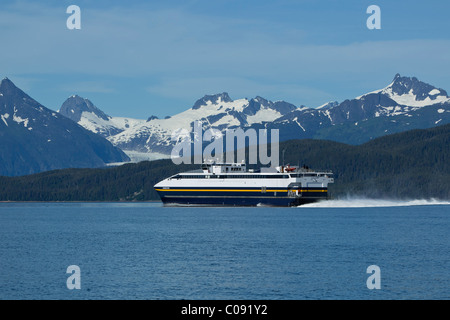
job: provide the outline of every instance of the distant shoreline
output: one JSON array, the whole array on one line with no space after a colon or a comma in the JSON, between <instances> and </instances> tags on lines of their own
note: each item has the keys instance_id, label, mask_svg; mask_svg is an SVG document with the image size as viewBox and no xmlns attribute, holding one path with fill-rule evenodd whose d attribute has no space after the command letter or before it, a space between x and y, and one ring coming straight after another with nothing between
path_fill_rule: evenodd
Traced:
<instances>
[{"instance_id":1,"label":"distant shoreline","mask_svg":"<svg viewBox=\"0 0 450 320\"><path fill-rule=\"evenodd\" d=\"M63 201L58 201L44 200L40 201L34 200L17 201L11 200L13 201L2 200L0 203L162 203L162 201L158 200L150 200L136 201L132 200L128 201L122 201L104 200L106 201L101 200L97 200L95 201L91 200Z\"/></svg>"}]
</instances>

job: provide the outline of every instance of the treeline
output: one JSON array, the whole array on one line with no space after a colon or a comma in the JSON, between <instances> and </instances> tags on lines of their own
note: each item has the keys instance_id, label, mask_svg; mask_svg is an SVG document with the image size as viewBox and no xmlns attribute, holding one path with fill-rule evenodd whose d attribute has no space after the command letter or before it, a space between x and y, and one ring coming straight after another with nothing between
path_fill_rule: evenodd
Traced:
<instances>
[{"instance_id":1,"label":"treeline","mask_svg":"<svg viewBox=\"0 0 450 320\"><path fill-rule=\"evenodd\" d=\"M425 198L450 199L450 124L425 130L414 130L382 137L361 145L357 146L322 140L293 140L281 143L279 147L281 162L283 149L285 162L294 165L306 165L315 169L328 169L334 171L335 183L330 186L330 193L335 197L350 195L355 196L382 197L410 199ZM199 165L174 165L171 160L156 160L101 169L65 169L18 177L0 177L0 201L136 201L159 200L158 196L152 187L159 181L177 172L198 169Z\"/></svg>"},{"instance_id":2,"label":"treeline","mask_svg":"<svg viewBox=\"0 0 450 320\"><path fill-rule=\"evenodd\" d=\"M286 158L294 165L297 158L317 168L330 168L335 174L335 182L330 189L334 196L353 195L372 197L387 197L401 199L436 198L441 199L450 199L450 124L430 129L422 130L414 130L382 137L358 146L354 146L327 141L308 140L287 142L286 150L289 146Z\"/></svg>"},{"instance_id":3,"label":"treeline","mask_svg":"<svg viewBox=\"0 0 450 320\"><path fill-rule=\"evenodd\" d=\"M121 166L99 169L65 169L18 177L0 177L0 201L142 201L159 199L153 188L154 184L181 169L190 171L194 166L175 166L171 161L163 160L156 161L146 161L135 164L126 164Z\"/></svg>"}]
</instances>

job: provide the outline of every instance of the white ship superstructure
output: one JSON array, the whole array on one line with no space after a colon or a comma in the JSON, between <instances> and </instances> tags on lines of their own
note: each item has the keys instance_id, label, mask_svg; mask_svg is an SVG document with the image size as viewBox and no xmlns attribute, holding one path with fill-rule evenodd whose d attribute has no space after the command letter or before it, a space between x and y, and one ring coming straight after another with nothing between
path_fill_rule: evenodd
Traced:
<instances>
[{"instance_id":1,"label":"white ship superstructure","mask_svg":"<svg viewBox=\"0 0 450 320\"><path fill-rule=\"evenodd\" d=\"M328 184L333 182L332 171L317 171L304 167L281 166L274 168L262 168L258 170L247 170L246 163L219 163L212 161L201 165L201 169L176 174L158 183L154 187L165 205L204 205L227 206L254 206L259 205L282 206L295 206L328 198Z\"/></svg>"}]
</instances>

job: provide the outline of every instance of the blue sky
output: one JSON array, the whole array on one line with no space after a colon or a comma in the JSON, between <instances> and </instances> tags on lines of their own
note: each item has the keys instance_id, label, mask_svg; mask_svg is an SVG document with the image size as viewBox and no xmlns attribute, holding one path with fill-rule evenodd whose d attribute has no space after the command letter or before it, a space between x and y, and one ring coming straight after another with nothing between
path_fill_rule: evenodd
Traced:
<instances>
[{"instance_id":1,"label":"blue sky","mask_svg":"<svg viewBox=\"0 0 450 320\"><path fill-rule=\"evenodd\" d=\"M387 86L396 74L412 76L450 92L450 35L450 2L431 0L427 1L301 0L267 1L224 0L158 1L76 0L18 1L2 0L0 11L0 78L8 77L32 97L50 109L57 110L69 95L77 94L89 99L98 107L110 115L145 119L153 114L162 117L175 114L191 107L197 99L206 94L226 92L234 99L261 96L270 100L284 100L299 106L315 107L332 100L342 101ZM370 30L366 27L367 7L374 4L381 8L381 30ZM81 30L68 30L66 8L73 4L81 8Z\"/></svg>"}]
</instances>

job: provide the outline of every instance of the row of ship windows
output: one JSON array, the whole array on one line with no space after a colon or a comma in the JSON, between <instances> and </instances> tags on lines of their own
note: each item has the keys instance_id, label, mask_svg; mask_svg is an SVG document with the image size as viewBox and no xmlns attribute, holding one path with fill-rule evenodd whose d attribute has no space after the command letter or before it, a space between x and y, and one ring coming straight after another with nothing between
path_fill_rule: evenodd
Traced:
<instances>
[{"instance_id":1,"label":"row of ship windows","mask_svg":"<svg viewBox=\"0 0 450 320\"><path fill-rule=\"evenodd\" d=\"M178 175L171 177L174 179L201 179L210 178L215 179L213 178L220 179L275 179L281 179L279 178L287 179L290 177L294 178L294 177L298 178L299 177L314 177L321 176L323 175L313 174L291 174L290 176L285 174L286 175L253 175L247 174L245 175Z\"/></svg>"},{"instance_id":2,"label":"row of ship windows","mask_svg":"<svg viewBox=\"0 0 450 320\"><path fill-rule=\"evenodd\" d=\"M289 175L177 175L171 178L178 179L203 179L207 178L216 179L248 179L269 179L274 178L278 179L283 178L289 178Z\"/></svg>"}]
</instances>

